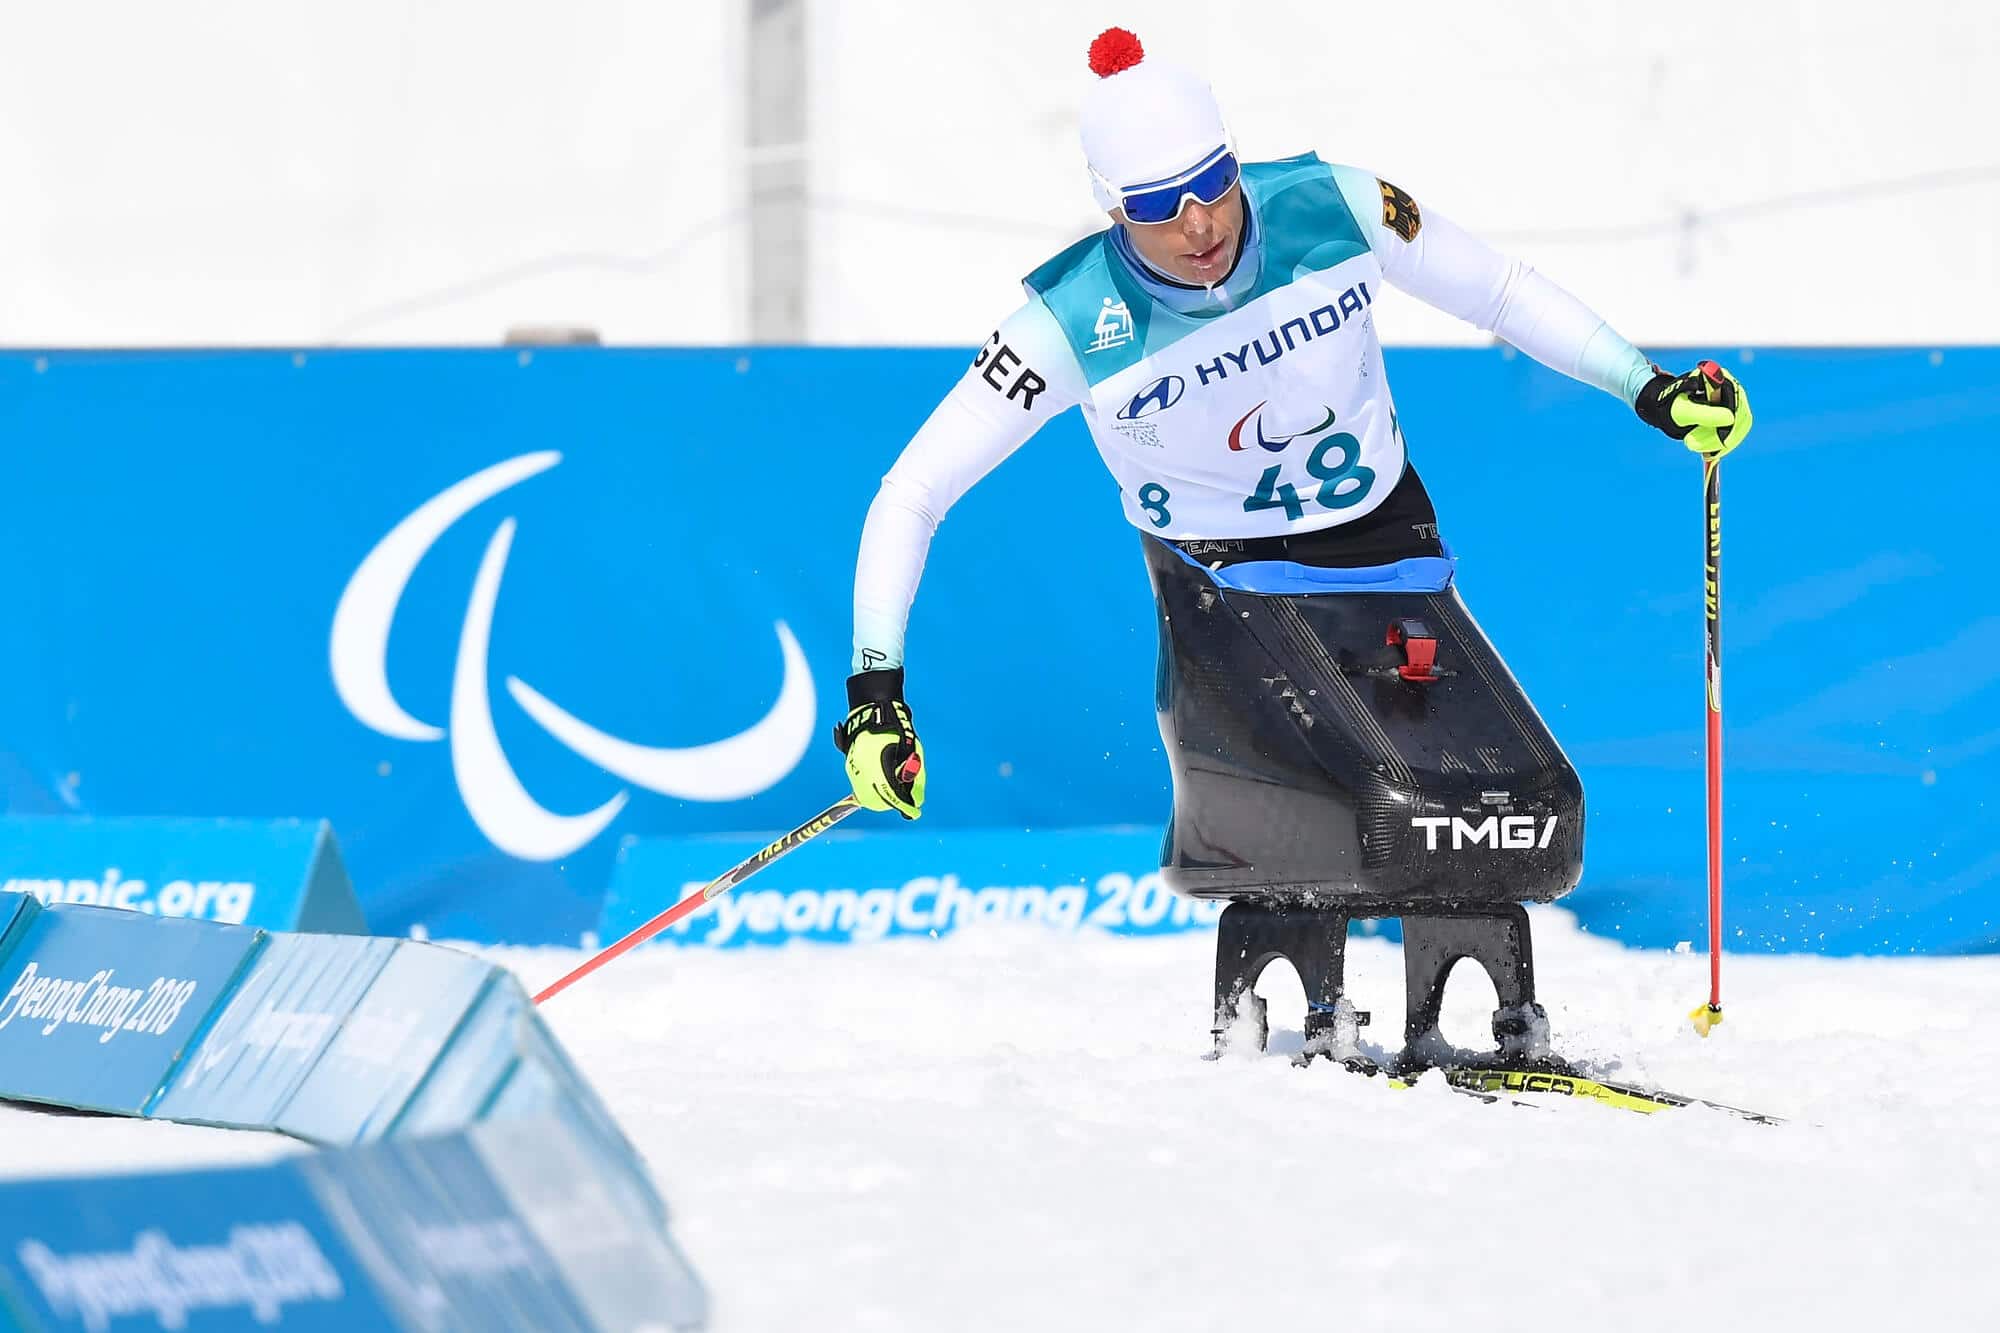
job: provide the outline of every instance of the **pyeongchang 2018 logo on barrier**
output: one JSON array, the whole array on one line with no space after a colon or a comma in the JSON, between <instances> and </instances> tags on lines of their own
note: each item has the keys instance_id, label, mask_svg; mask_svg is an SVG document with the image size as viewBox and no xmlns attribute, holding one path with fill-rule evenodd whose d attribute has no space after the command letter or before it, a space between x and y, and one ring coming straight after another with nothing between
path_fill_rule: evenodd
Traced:
<instances>
[{"instance_id":1,"label":"pyeongchang 2018 logo on barrier","mask_svg":"<svg viewBox=\"0 0 2000 1333\"><path fill-rule=\"evenodd\" d=\"M339 1275L308 1229L295 1221L232 1227L222 1244L176 1244L164 1230L152 1227L138 1233L127 1249L62 1254L36 1238L22 1242L16 1257L48 1306L60 1319L73 1320L91 1333L104 1333L115 1323L129 1327L141 1321L162 1329L181 1329L211 1313L240 1310L260 1325L278 1325L286 1306L339 1301L346 1293Z\"/></svg>"},{"instance_id":2,"label":"pyeongchang 2018 logo on barrier","mask_svg":"<svg viewBox=\"0 0 2000 1333\"><path fill-rule=\"evenodd\" d=\"M516 524L511 516L498 523L474 579L452 672L448 726L437 726L414 717L397 702L386 675L391 627L407 584L428 550L472 508L561 462L560 452L543 451L512 458L469 476L430 499L397 524L362 561L343 592L334 615L329 649L332 681L344 705L360 722L386 737L423 742L447 740L456 785L469 816L494 847L524 860L547 861L567 856L595 838L622 810L630 793L621 790L592 811L568 816L547 809L532 796L503 751L492 716L488 685L488 652L494 611ZM648 747L602 732L572 715L515 676L506 678L507 691L522 711L567 748L617 779L663 795L715 803L743 799L769 789L788 775L806 753L814 729L816 701L809 664L787 625L774 622L785 665L779 697L763 719L741 733L709 744L684 748Z\"/></svg>"}]
</instances>

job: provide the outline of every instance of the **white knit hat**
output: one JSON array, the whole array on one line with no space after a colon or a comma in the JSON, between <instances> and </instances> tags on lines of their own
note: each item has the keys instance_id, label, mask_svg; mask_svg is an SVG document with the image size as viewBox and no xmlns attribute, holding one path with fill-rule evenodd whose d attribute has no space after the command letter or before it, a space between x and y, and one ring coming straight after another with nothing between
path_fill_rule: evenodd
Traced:
<instances>
[{"instance_id":1,"label":"white knit hat","mask_svg":"<svg viewBox=\"0 0 2000 1333\"><path fill-rule=\"evenodd\" d=\"M1097 37L1090 47L1090 69L1100 77L1085 94L1080 120L1081 138L1097 202L1107 210L1118 207L1122 188L1167 179L1194 168L1218 148L1232 143L1209 83L1190 70L1146 56L1135 34L1112 27Z\"/></svg>"}]
</instances>

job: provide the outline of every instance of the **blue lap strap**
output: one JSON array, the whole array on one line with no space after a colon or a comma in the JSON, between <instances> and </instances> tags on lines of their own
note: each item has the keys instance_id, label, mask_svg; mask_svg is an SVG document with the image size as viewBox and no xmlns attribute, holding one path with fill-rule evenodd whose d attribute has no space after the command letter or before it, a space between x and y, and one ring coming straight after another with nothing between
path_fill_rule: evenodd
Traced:
<instances>
[{"instance_id":1,"label":"blue lap strap","mask_svg":"<svg viewBox=\"0 0 2000 1333\"><path fill-rule=\"evenodd\" d=\"M1256 594L1279 595L1334 593L1444 592L1454 578L1455 558L1446 545L1444 555L1405 558L1388 564L1347 568L1315 567L1288 561L1248 561L1211 568L1172 543L1166 543L1179 556L1223 589Z\"/></svg>"}]
</instances>

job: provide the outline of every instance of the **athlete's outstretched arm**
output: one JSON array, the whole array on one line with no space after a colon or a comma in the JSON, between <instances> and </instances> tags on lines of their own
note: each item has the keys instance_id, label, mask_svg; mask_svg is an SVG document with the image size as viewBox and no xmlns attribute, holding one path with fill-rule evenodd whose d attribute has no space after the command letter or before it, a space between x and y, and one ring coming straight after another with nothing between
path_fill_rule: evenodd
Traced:
<instances>
[{"instance_id":1,"label":"athlete's outstretched arm","mask_svg":"<svg viewBox=\"0 0 2000 1333\"><path fill-rule=\"evenodd\" d=\"M1053 319L1041 302L1032 300L1002 325L903 451L883 481L864 524L855 576L853 673L848 682L849 712L834 732L856 797L866 807L918 817L925 797L924 755L904 693L903 651L907 620L934 532L951 505L1052 418L1083 398L1083 379Z\"/></svg>"},{"instance_id":2,"label":"athlete's outstretched arm","mask_svg":"<svg viewBox=\"0 0 2000 1333\"><path fill-rule=\"evenodd\" d=\"M857 672L902 667L906 623L934 532L951 506L1053 417L1080 401L1084 390L1074 359L1046 307L1033 299L1003 323L903 451L882 482L863 529L855 576L853 669Z\"/></svg>"},{"instance_id":3,"label":"athlete's outstretched arm","mask_svg":"<svg viewBox=\"0 0 2000 1333\"><path fill-rule=\"evenodd\" d=\"M1367 233L1372 251L1390 283L1428 303L1494 334L1551 369L1600 388L1631 405L1655 372L1647 358L1583 303L1521 261L1503 255L1430 208L1421 209L1407 194L1363 171L1343 166L1332 169L1348 208Z\"/></svg>"},{"instance_id":4,"label":"athlete's outstretched arm","mask_svg":"<svg viewBox=\"0 0 2000 1333\"><path fill-rule=\"evenodd\" d=\"M1587 306L1522 262L1504 256L1433 211L1424 211L1402 190L1354 168L1333 167L1335 179L1351 212L1367 233L1372 253L1390 282L1434 306L1493 333L1541 363L1612 394L1632 407L1643 421L1700 453L1720 456L1746 439L1753 421L1747 393L1733 376L1711 361L1677 377L1660 370Z\"/></svg>"}]
</instances>

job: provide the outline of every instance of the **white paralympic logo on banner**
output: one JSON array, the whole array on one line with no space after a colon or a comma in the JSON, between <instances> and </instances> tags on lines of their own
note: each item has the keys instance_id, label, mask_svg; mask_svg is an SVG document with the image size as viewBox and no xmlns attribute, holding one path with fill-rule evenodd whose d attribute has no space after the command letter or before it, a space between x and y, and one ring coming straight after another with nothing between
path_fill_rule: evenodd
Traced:
<instances>
[{"instance_id":1,"label":"white paralympic logo on banner","mask_svg":"<svg viewBox=\"0 0 2000 1333\"><path fill-rule=\"evenodd\" d=\"M590 842L616 817L629 798L624 790L585 814L561 816L534 800L508 762L495 729L488 692L488 651L494 610L515 526L512 516L502 520L486 548L469 599L452 680L448 730L416 719L397 702L386 677L390 629L404 590L425 554L457 520L484 501L562 461L560 452L544 451L517 457L484 469L441 492L398 523L365 558L345 588L334 614L330 645L331 676L340 699L357 719L382 735L416 742L449 739L452 767L463 802L474 823L496 848L522 859L544 861L562 858ZM666 796L715 802L743 799L771 788L794 769L810 744L817 704L807 660L789 628L775 621L785 669L778 700L751 728L718 742L686 748L646 747L602 732L574 717L517 677L507 677L507 689L518 705L544 729L578 755L626 782Z\"/></svg>"}]
</instances>

